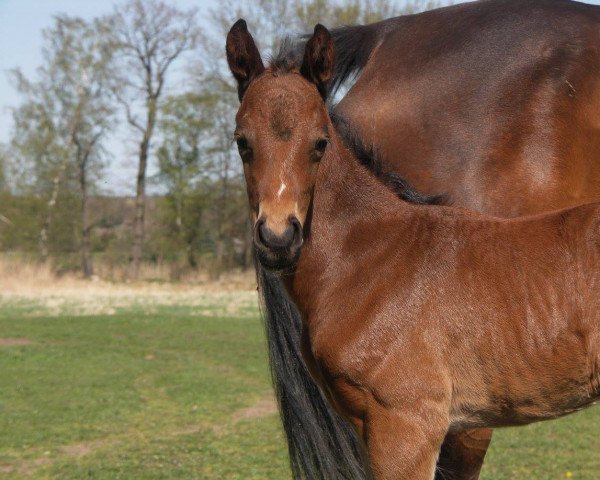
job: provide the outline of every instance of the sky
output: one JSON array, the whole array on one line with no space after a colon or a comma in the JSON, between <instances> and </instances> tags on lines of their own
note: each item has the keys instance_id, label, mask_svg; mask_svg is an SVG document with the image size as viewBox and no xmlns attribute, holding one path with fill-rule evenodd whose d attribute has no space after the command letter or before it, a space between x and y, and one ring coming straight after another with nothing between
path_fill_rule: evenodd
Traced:
<instances>
[{"instance_id":1,"label":"sky","mask_svg":"<svg viewBox=\"0 0 600 480\"><path fill-rule=\"evenodd\" d=\"M103 0L0 0L0 143L6 143L10 137L12 126L10 107L18 106L19 98L14 88L9 81L7 71L18 66L28 78L33 79L37 68L42 62L42 30L51 25L53 16L60 13L91 19L112 12L112 5L125 1L107 2ZM135 156L135 143L126 140L132 136L126 126L122 126L109 142L108 148L113 154L105 176L103 188L105 192L124 194L133 193L136 161ZM219 4L219 0L165 0L183 10L196 6L200 11L200 18L209 9L213 8ZM600 4L600 0L589 0L584 3ZM461 3L465 0L459 1L453 3Z\"/></svg>"}]
</instances>

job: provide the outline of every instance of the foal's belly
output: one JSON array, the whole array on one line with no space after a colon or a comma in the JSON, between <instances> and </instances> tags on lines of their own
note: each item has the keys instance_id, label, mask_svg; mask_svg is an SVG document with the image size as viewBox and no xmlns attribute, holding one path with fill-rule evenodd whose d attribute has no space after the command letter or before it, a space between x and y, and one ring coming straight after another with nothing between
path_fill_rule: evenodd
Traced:
<instances>
[{"instance_id":1,"label":"foal's belly","mask_svg":"<svg viewBox=\"0 0 600 480\"><path fill-rule=\"evenodd\" d=\"M600 394L585 401L580 401L551 410L543 409L538 409L534 404L527 407L518 407L510 406L499 409L495 406L489 406L478 411L469 413L462 411L452 412L450 419L450 426L449 431L454 433L474 428L494 428L526 425L531 423L558 418L584 409L592 405L596 405L600 399ZM508 405L507 401L504 405Z\"/></svg>"},{"instance_id":2,"label":"foal's belly","mask_svg":"<svg viewBox=\"0 0 600 480\"><path fill-rule=\"evenodd\" d=\"M596 361L582 359L581 364L568 367L560 371L547 371L533 372L521 379L507 372L504 382L486 385L479 393L462 395L458 393L452 403L450 419L450 431L459 431L470 428L487 427L492 428L523 425L539 421L553 419L576 412L600 401L600 356L596 356Z\"/></svg>"}]
</instances>

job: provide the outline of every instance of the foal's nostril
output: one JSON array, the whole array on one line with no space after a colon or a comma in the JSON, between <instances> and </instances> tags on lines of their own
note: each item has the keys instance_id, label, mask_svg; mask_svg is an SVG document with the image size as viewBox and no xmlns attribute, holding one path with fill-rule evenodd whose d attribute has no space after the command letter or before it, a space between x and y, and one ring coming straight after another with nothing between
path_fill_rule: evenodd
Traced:
<instances>
[{"instance_id":1,"label":"foal's nostril","mask_svg":"<svg viewBox=\"0 0 600 480\"><path fill-rule=\"evenodd\" d=\"M291 217L285 231L281 234L274 233L267 225L265 219L259 219L256 224L257 239L260 244L270 249L277 250L289 249L301 239L301 226L299 221L295 217Z\"/></svg>"},{"instance_id":2,"label":"foal's nostril","mask_svg":"<svg viewBox=\"0 0 600 480\"><path fill-rule=\"evenodd\" d=\"M302 228L299 220L295 217L291 217L290 220L290 222L295 232L295 234L300 234L302 230Z\"/></svg>"},{"instance_id":3,"label":"foal's nostril","mask_svg":"<svg viewBox=\"0 0 600 480\"><path fill-rule=\"evenodd\" d=\"M263 245L267 246L268 230L266 226L266 223L264 218L260 218L257 222L255 227L258 233L258 237L260 241Z\"/></svg>"}]
</instances>

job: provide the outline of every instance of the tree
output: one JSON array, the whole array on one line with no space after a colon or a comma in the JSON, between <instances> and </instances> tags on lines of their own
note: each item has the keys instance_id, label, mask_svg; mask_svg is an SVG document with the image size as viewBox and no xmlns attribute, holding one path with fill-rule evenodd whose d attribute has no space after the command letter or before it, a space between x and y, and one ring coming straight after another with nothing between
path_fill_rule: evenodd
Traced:
<instances>
[{"instance_id":1,"label":"tree","mask_svg":"<svg viewBox=\"0 0 600 480\"><path fill-rule=\"evenodd\" d=\"M213 165L204 153L203 147L208 141L207 135L210 122L207 114L214 99L213 95L201 96L191 93L167 97L161 109L161 119L158 125L158 129L162 137L162 142L157 151L159 166L158 180L167 188L167 203L170 213L169 218L173 221L167 222L174 235L177 246L185 248L188 264L195 269L197 262L194 247L200 236L200 216L207 204L205 182L213 174Z\"/></svg>"},{"instance_id":2,"label":"tree","mask_svg":"<svg viewBox=\"0 0 600 480\"><path fill-rule=\"evenodd\" d=\"M141 137L138 153L138 171L136 181L136 195L133 239L129 273L131 278L137 278L143 250L144 236L146 174L151 143L154 133L161 96L164 92L167 79L167 73L177 59L185 52L194 48L198 37L198 29L196 25L196 12L192 10L183 12L159 0L130 0L125 4L116 8L114 14L105 19L109 42L115 50L120 62L120 70L123 74L115 84L115 94L124 108L128 123Z\"/></svg>"},{"instance_id":3,"label":"tree","mask_svg":"<svg viewBox=\"0 0 600 480\"><path fill-rule=\"evenodd\" d=\"M68 155L63 133L65 129L62 118L58 116L55 100L48 89L44 88L44 79L37 82L29 81L18 69L11 72L19 93L25 97L24 102L13 111L14 130L11 142L15 155L14 162L17 166L21 190L46 198L46 206L39 234L39 248L41 261L46 261L48 257L48 233L62 182L65 178L68 165ZM51 78L47 70L40 68L37 73L40 78Z\"/></svg>"},{"instance_id":4,"label":"tree","mask_svg":"<svg viewBox=\"0 0 600 480\"><path fill-rule=\"evenodd\" d=\"M67 113L70 130L69 142L72 147L77 175L81 205L81 238L82 270L85 277L90 277L93 273L90 246L91 225L88 204L89 198L90 170L94 160L98 161L101 154L101 140L111 125L113 114L113 109L109 96L109 82L112 72L111 68L112 53L110 49L99 41L99 24L92 26L80 19L63 17L57 17L55 30L50 32L52 43L53 62L56 66L54 80L60 87L60 99L63 111Z\"/></svg>"},{"instance_id":5,"label":"tree","mask_svg":"<svg viewBox=\"0 0 600 480\"><path fill-rule=\"evenodd\" d=\"M9 152L7 146L3 144L0 144L0 192L8 190L7 177L7 172L9 160Z\"/></svg>"},{"instance_id":6,"label":"tree","mask_svg":"<svg viewBox=\"0 0 600 480\"><path fill-rule=\"evenodd\" d=\"M163 104L158 129L162 142L157 151L160 172L157 178L168 189L163 208L163 219L167 234L178 250L185 249L188 265L194 269L197 265L197 253L212 258L209 266L215 274L235 264L249 265L249 252L250 244L244 222L246 207L245 194L237 160L231 149L231 138L227 133L231 128L223 114L229 107L223 105L220 96L215 94L207 87L204 96L190 93L168 97ZM241 257L234 261L236 253Z\"/></svg>"},{"instance_id":7,"label":"tree","mask_svg":"<svg viewBox=\"0 0 600 480\"><path fill-rule=\"evenodd\" d=\"M214 243L216 267L219 272L231 266L231 261L236 239L245 243L245 249L250 248L251 236L247 231L247 202L238 153L236 149L232 148L232 103L231 96L219 96L212 106L210 113L212 123L209 130L211 142L205 148L206 155L211 158L214 165L214 193L213 206L215 214L213 220ZM247 260L245 267L249 266Z\"/></svg>"},{"instance_id":8,"label":"tree","mask_svg":"<svg viewBox=\"0 0 600 480\"><path fill-rule=\"evenodd\" d=\"M61 186L68 181L72 184L76 184L80 201L81 247L81 266L84 276L89 277L94 273L90 253L90 233L92 226L89 218L88 199L93 174L102 167L102 140L111 126L113 112L108 87L110 78L111 50L98 41L100 24L90 24L79 18L61 15L56 17L52 28L45 30L44 65L37 70L37 81L30 81L18 70L12 71L18 90L26 99L13 113L15 128L12 144L25 166L29 165L34 174L28 183L33 192L47 197L47 208L40 232L40 251L43 261L48 257L48 234Z\"/></svg>"}]
</instances>

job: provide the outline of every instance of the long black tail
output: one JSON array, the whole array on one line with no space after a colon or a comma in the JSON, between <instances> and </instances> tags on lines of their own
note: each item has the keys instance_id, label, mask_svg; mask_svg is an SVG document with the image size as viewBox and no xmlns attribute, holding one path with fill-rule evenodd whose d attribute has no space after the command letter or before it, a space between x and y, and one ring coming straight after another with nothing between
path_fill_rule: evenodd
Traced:
<instances>
[{"instance_id":1,"label":"long black tail","mask_svg":"<svg viewBox=\"0 0 600 480\"><path fill-rule=\"evenodd\" d=\"M297 480L362 480L369 477L363 455L363 448L354 430L330 406L308 371L301 354L301 318L295 306L289 298L278 276L264 270L257 262L256 268L266 330L273 383L287 440L293 478Z\"/></svg>"}]
</instances>

